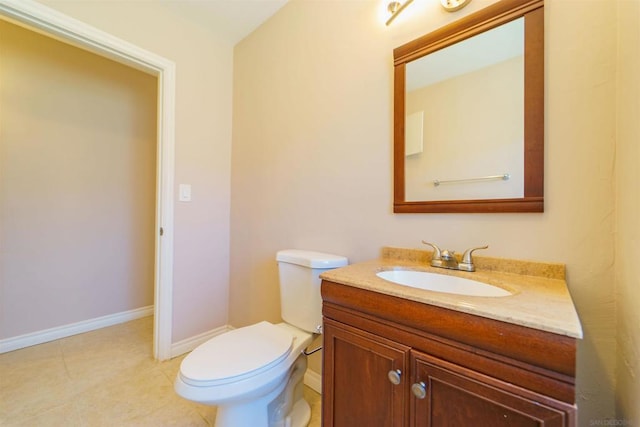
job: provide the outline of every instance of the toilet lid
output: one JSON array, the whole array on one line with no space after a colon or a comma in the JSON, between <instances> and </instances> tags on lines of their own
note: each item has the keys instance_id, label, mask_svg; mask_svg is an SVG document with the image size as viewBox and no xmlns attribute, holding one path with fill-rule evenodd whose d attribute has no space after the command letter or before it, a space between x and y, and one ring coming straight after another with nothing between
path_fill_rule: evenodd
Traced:
<instances>
[{"instance_id":1,"label":"toilet lid","mask_svg":"<svg viewBox=\"0 0 640 427\"><path fill-rule=\"evenodd\" d=\"M269 369L280 362L290 354L292 347L293 337L289 331L268 322L264 321L253 325L233 330L229 332L215 337L196 348L183 360L180 370L181 377L184 381L193 385L204 386L237 381L246 377L250 377Z\"/></svg>"}]
</instances>

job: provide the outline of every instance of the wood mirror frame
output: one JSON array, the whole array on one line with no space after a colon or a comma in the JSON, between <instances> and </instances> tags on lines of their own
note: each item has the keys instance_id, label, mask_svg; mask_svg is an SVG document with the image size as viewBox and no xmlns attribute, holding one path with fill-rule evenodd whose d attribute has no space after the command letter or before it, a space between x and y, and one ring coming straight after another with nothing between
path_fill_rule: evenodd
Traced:
<instances>
[{"instance_id":1,"label":"wood mirror frame","mask_svg":"<svg viewBox=\"0 0 640 427\"><path fill-rule=\"evenodd\" d=\"M543 190L544 178L544 0L502 0L481 10L399 47L393 50L394 60L394 213L479 213L502 212L544 212ZM525 40L524 57L524 198L426 201L405 201L405 89L406 65L411 61L516 19L524 17Z\"/></svg>"}]
</instances>

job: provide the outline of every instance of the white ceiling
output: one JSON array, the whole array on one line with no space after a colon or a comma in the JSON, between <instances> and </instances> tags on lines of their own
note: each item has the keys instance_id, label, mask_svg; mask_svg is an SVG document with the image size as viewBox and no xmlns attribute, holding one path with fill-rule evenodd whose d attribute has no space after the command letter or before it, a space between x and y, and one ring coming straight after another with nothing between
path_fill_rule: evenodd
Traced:
<instances>
[{"instance_id":1,"label":"white ceiling","mask_svg":"<svg viewBox=\"0 0 640 427\"><path fill-rule=\"evenodd\" d=\"M520 18L450 46L446 48L432 53L408 64L406 71L406 79L407 91L418 89L435 83L444 80L474 71L524 54L524 18Z\"/></svg>"},{"instance_id":2,"label":"white ceiling","mask_svg":"<svg viewBox=\"0 0 640 427\"><path fill-rule=\"evenodd\" d=\"M288 0L157 0L160 4L185 18L208 28L233 44L237 43L252 32L285 5Z\"/></svg>"}]
</instances>

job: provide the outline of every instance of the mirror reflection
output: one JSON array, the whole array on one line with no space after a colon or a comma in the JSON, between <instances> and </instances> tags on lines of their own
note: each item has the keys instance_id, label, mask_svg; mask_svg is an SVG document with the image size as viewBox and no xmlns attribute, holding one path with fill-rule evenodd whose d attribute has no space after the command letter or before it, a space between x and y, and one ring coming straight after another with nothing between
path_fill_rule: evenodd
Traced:
<instances>
[{"instance_id":1,"label":"mirror reflection","mask_svg":"<svg viewBox=\"0 0 640 427\"><path fill-rule=\"evenodd\" d=\"M409 201L438 200L523 198L524 192L524 17L513 21L407 63L406 67L405 126L405 199Z\"/></svg>"}]
</instances>

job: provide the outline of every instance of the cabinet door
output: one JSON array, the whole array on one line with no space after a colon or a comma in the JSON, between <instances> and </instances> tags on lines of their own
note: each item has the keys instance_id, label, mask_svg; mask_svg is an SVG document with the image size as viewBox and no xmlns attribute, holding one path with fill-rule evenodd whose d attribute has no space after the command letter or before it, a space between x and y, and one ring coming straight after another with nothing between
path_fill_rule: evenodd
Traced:
<instances>
[{"instance_id":1,"label":"cabinet door","mask_svg":"<svg viewBox=\"0 0 640 427\"><path fill-rule=\"evenodd\" d=\"M413 351L411 361L412 371L411 426L447 427L474 426L501 427L566 426L575 424L575 407L523 389L473 371L418 352Z\"/></svg>"},{"instance_id":2,"label":"cabinet door","mask_svg":"<svg viewBox=\"0 0 640 427\"><path fill-rule=\"evenodd\" d=\"M367 333L327 319L324 324L323 395L323 427L405 427L408 420L408 380L405 373L408 363L409 347Z\"/></svg>"}]
</instances>

